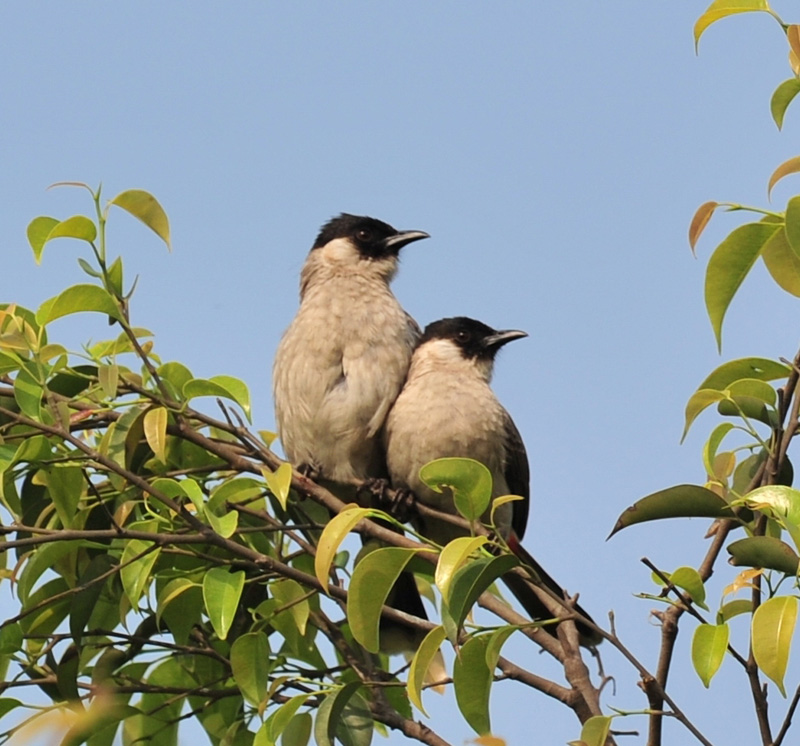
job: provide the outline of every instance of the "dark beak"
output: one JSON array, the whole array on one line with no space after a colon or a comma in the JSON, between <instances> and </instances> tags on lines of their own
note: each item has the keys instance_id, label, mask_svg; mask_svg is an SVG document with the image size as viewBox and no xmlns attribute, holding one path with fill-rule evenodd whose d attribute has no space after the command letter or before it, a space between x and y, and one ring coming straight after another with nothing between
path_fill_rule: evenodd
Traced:
<instances>
[{"instance_id":1,"label":"dark beak","mask_svg":"<svg viewBox=\"0 0 800 746\"><path fill-rule=\"evenodd\" d=\"M483 343L485 347L492 349L498 349L507 343L516 340L529 336L526 332L518 330L503 330L495 333L484 338Z\"/></svg>"},{"instance_id":2,"label":"dark beak","mask_svg":"<svg viewBox=\"0 0 800 746\"><path fill-rule=\"evenodd\" d=\"M402 231L385 239L383 243L385 249L392 252L397 253L406 245L415 241L430 237L428 233L421 231Z\"/></svg>"}]
</instances>

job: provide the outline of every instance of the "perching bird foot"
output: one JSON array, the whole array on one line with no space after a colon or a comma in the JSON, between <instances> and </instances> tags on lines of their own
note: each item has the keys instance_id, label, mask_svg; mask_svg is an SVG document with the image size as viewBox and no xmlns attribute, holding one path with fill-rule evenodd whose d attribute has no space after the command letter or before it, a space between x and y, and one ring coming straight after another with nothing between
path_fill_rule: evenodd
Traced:
<instances>
[{"instance_id":1,"label":"perching bird foot","mask_svg":"<svg viewBox=\"0 0 800 746\"><path fill-rule=\"evenodd\" d=\"M321 474L321 470L311 464L303 463L296 468L297 472L303 476L315 482L319 481Z\"/></svg>"},{"instance_id":2,"label":"perching bird foot","mask_svg":"<svg viewBox=\"0 0 800 746\"><path fill-rule=\"evenodd\" d=\"M403 488L391 490L388 481L384 479L372 479L365 481L360 491L368 492L371 507L385 511L401 522L407 522L413 510L416 497L411 490Z\"/></svg>"}]
</instances>

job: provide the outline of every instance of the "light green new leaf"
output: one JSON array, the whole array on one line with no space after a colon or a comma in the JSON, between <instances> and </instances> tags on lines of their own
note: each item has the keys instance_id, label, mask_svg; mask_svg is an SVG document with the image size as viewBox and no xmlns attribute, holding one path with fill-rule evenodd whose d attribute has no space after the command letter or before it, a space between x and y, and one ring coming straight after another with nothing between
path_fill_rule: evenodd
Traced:
<instances>
[{"instance_id":1,"label":"light green new leaf","mask_svg":"<svg viewBox=\"0 0 800 746\"><path fill-rule=\"evenodd\" d=\"M437 626L430 630L422 641L413 658L409 669L407 687L409 699L417 708L427 716L421 700L422 688L431 665L438 657L441 645L447 636L443 626Z\"/></svg>"},{"instance_id":2,"label":"light green new leaf","mask_svg":"<svg viewBox=\"0 0 800 746\"><path fill-rule=\"evenodd\" d=\"M42 401L44 396L44 390L42 386L30 372L27 368L21 368L14 381L14 398L22 413L35 420L41 420L42 413L41 410Z\"/></svg>"},{"instance_id":3,"label":"light green new leaf","mask_svg":"<svg viewBox=\"0 0 800 746\"><path fill-rule=\"evenodd\" d=\"M160 621L165 609L169 603L175 600L182 594L192 589L198 588L198 584L185 578L180 577L172 580L166 584L159 594L157 599L156 616L156 623L160 626Z\"/></svg>"},{"instance_id":4,"label":"light green new leaf","mask_svg":"<svg viewBox=\"0 0 800 746\"><path fill-rule=\"evenodd\" d=\"M767 485L753 490L742 498L742 502L750 508L764 512L776 520L787 530L794 542L796 548L800 551L800 491L784 485Z\"/></svg>"},{"instance_id":5,"label":"light green new leaf","mask_svg":"<svg viewBox=\"0 0 800 746\"><path fill-rule=\"evenodd\" d=\"M108 268L108 278L111 289L116 297L122 297L124 293L123 290L123 266L121 257L118 256Z\"/></svg>"},{"instance_id":6,"label":"light green new leaf","mask_svg":"<svg viewBox=\"0 0 800 746\"><path fill-rule=\"evenodd\" d=\"M222 567L216 567L208 571L203 578L203 596L205 608L214 629L220 639L226 639L235 615L236 611L245 584L245 574L242 570L232 572Z\"/></svg>"},{"instance_id":7,"label":"light green new leaf","mask_svg":"<svg viewBox=\"0 0 800 746\"><path fill-rule=\"evenodd\" d=\"M798 599L793 596L781 596L769 599L760 605L753 615L751 629L753 654L757 664L764 674L776 684L784 697L786 696L783 682L787 666L798 609Z\"/></svg>"},{"instance_id":8,"label":"light green new leaf","mask_svg":"<svg viewBox=\"0 0 800 746\"><path fill-rule=\"evenodd\" d=\"M770 108L774 120L779 130L781 129L786 111L790 103L800 91L800 81L796 78L790 78L779 85L771 97Z\"/></svg>"},{"instance_id":9,"label":"light green new leaf","mask_svg":"<svg viewBox=\"0 0 800 746\"><path fill-rule=\"evenodd\" d=\"M378 653L380 646L379 624L382 608L396 581L408 563L418 551L423 550L393 547L382 547L369 553L361 559L355 567L350 584L347 602L347 615L353 637L368 651Z\"/></svg>"},{"instance_id":10,"label":"light green new leaf","mask_svg":"<svg viewBox=\"0 0 800 746\"><path fill-rule=\"evenodd\" d=\"M476 550L489 540L483 536L474 537L459 537L451 541L443 548L436 566L434 581L443 596L447 597L451 580L453 576Z\"/></svg>"},{"instance_id":11,"label":"light green new leaf","mask_svg":"<svg viewBox=\"0 0 800 746\"><path fill-rule=\"evenodd\" d=\"M493 672L497 665L502 647L510 636L522 627L514 625L507 625L499 628L489 635L489 640L486 651L486 660L488 668Z\"/></svg>"},{"instance_id":12,"label":"light green new leaf","mask_svg":"<svg viewBox=\"0 0 800 746\"><path fill-rule=\"evenodd\" d=\"M724 438L734 426L731 422L724 422L717 426L712 432L703 449L703 460L704 466L708 475L714 474L715 470L715 460L718 449Z\"/></svg>"},{"instance_id":13,"label":"light green new leaf","mask_svg":"<svg viewBox=\"0 0 800 746\"><path fill-rule=\"evenodd\" d=\"M41 305L36 314L36 319L39 324L44 325L58 318L71 314L81 312L99 312L118 320L122 320L122 313L118 305L110 294L104 288L94 285L80 284L69 287L57 296L46 301Z\"/></svg>"},{"instance_id":14,"label":"light green new leaf","mask_svg":"<svg viewBox=\"0 0 800 746\"><path fill-rule=\"evenodd\" d=\"M43 545L30 555L18 577L17 593L22 603L27 604L31 593L38 579L47 571L51 569L60 559L78 551L82 542L76 540L61 541Z\"/></svg>"},{"instance_id":15,"label":"light green new leaf","mask_svg":"<svg viewBox=\"0 0 800 746\"><path fill-rule=\"evenodd\" d=\"M41 216L33 219L27 228L27 237L30 245L33 251L36 263L40 264L44 246L52 230L60 221L54 218L46 216Z\"/></svg>"},{"instance_id":16,"label":"light green new leaf","mask_svg":"<svg viewBox=\"0 0 800 746\"><path fill-rule=\"evenodd\" d=\"M706 610L708 610L705 600L706 595L704 585L701 577L696 569L685 566L677 568L669 577L671 582L676 586L686 591L692 599L695 604Z\"/></svg>"},{"instance_id":17,"label":"light green new leaf","mask_svg":"<svg viewBox=\"0 0 800 746\"><path fill-rule=\"evenodd\" d=\"M230 654L230 660L233 677L245 700L255 707L259 706L266 696L269 679L269 663L270 651L267 637L264 632L252 632L241 635L232 643Z\"/></svg>"},{"instance_id":18,"label":"light green new leaf","mask_svg":"<svg viewBox=\"0 0 800 746\"><path fill-rule=\"evenodd\" d=\"M97 229L93 221L82 215L76 215L57 223L51 230L45 240L45 243L58 237L72 238L85 241L91 243L97 238Z\"/></svg>"},{"instance_id":19,"label":"light green new leaf","mask_svg":"<svg viewBox=\"0 0 800 746\"><path fill-rule=\"evenodd\" d=\"M153 548L153 543L145 540L134 539L127 542L123 551L121 560L120 577L124 591L133 609L137 609L139 600L144 590L151 580L151 571L160 553L160 548Z\"/></svg>"},{"instance_id":20,"label":"light green new leaf","mask_svg":"<svg viewBox=\"0 0 800 746\"><path fill-rule=\"evenodd\" d=\"M800 297L800 258L792 249L789 244L785 230L778 230L773 235L764 245L761 256L769 273L778 286L795 297Z\"/></svg>"},{"instance_id":21,"label":"light green new leaf","mask_svg":"<svg viewBox=\"0 0 800 746\"><path fill-rule=\"evenodd\" d=\"M721 351L721 332L723 320L730 303L739 287L759 256L762 248L766 242L781 226L773 223L751 223L740 226L732 231L719 245L712 254L707 266L705 288L705 298L707 310L718 345Z\"/></svg>"},{"instance_id":22,"label":"light green new leaf","mask_svg":"<svg viewBox=\"0 0 800 746\"><path fill-rule=\"evenodd\" d=\"M276 746L278 739L284 732L300 707L311 697L312 693L298 694L291 698L275 710L258 730L252 746Z\"/></svg>"},{"instance_id":23,"label":"light green new leaf","mask_svg":"<svg viewBox=\"0 0 800 746\"><path fill-rule=\"evenodd\" d=\"M622 513L609 536L609 538L625 527L643 522L679 517L735 518L734 514L730 507L719 495L701 486L684 484L656 492L639 500Z\"/></svg>"},{"instance_id":24,"label":"light green new leaf","mask_svg":"<svg viewBox=\"0 0 800 746\"><path fill-rule=\"evenodd\" d=\"M361 520L372 514L372 510L352 504L348 506L340 513L328 522L320 537L315 558L315 574L323 589L327 594L328 578L331 566L341 543L344 539L357 524Z\"/></svg>"},{"instance_id":25,"label":"light green new leaf","mask_svg":"<svg viewBox=\"0 0 800 746\"><path fill-rule=\"evenodd\" d=\"M117 390L119 378L119 366L115 364L111 365L102 365L98 366L98 381L103 392L108 399L115 398Z\"/></svg>"},{"instance_id":26,"label":"light green new leaf","mask_svg":"<svg viewBox=\"0 0 800 746\"><path fill-rule=\"evenodd\" d=\"M727 624L714 625L706 624L700 624L696 629L693 637L691 657L694 667L705 687L708 688L711 680L718 670L724 658L728 643L729 635L729 628Z\"/></svg>"},{"instance_id":27,"label":"light green new leaf","mask_svg":"<svg viewBox=\"0 0 800 746\"><path fill-rule=\"evenodd\" d=\"M741 379L755 379L767 381L785 378L791 373L791 368L785 364L768 359L752 357L733 360L723 364L717 368L698 386L698 390L709 389L720 391L726 390L732 383Z\"/></svg>"},{"instance_id":28,"label":"light green new leaf","mask_svg":"<svg viewBox=\"0 0 800 746\"><path fill-rule=\"evenodd\" d=\"M717 614L717 623L722 624L741 614L751 613L753 609L753 604L751 599L736 599L722 605Z\"/></svg>"},{"instance_id":29,"label":"light green new leaf","mask_svg":"<svg viewBox=\"0 0 800 746\"><path fill-rule=\"evenodd\" d=\"M165 243L170 251L171 248L169 222L166 213L156 199L146 191L135 189L130 189L119 194L111 200L109 204L119 206L141 221L157 234Z\"/></svg>"},{"instance_id":30,"label":"light green new leaf","mask_svg":"<svg viewBox=\"0 0 800 746\"><path fill-rule=\"evenodd\" d=\"M489 698L494 672L487 666L486 651L488 644L488 636L482 635L469 639L461 648L454 664L453 679L457 704L465 720L478 735L488 734L491 730L489 710Z\"/></svg>"},{"instance_id":31,"label":"light green new leaf","mask_svg":"<svg viewBox=\"0 0 800 746\"><path fill-rule=\"evenodd\" d=\"M269 587L270 593L277 603L278 608L285 608L285 612L279 612L290 614L300 635L304 637L311 609L308 598L310 590L292 579L284 579L270 583Z\"/></svg>"},{"instance_id":32,"label":"light green new leaf","mask_svg":"<svg viewBox=\"0 0 800 746\"><path fill-rule=\"evenodd\" d=\"M725 17L739 13L755 11L764 11L768 12L770 8L767 0L714 0L696 22L694 28L694 37L696 50L699 44L700 37L707 28L715 22Z\"/></svg>"},{"instance_id":33,"label":"light green new leaf","mask_svg":"<svg viewBox=\"0 0 800 746\"><path fill-rule=\"evenodd\" d=\"M726 547L731 556L730 563L735 566L745 566L776 570L791 576L796 575L800 561L797 553L788 544L777 538L770 536L752 536L733 542Z\"/></svg>"},{"instance_id":34,"label":"light green new leaf","mask_svg":"<svg viewBox=\"0 0 800 746\"><path fill-rule=\"evenodd\" d=\"M290 490L293 472L291 464L287 462L282 464L274 472L262 467L262 474L270 490L285 511Z\"/></svg>"},{"instance_id":35,"label":"light green new leaf","mask_svg":"<svg viewBox=\"0 0 800 746\"><path fill-rule=\"evenodd\" d=\"M685 411L685 427L680 441L683 442L692 424L702 411L713 404L720 402L726 398L725 394L719 391L708 389L700 389L693 394L687 403Z\"/></svg>"},{"instance_id":36,"label":"light green new leaf","mask_svg":"<svg viewBox=\"0 0 800 746\"><path fill-rule=\"evenodd\" d=\"M182 390L186 401L196 397L210 396L227 398L239 404L248 420L251 421L251 409L249 392L245 384L238 379L228 376L219 375L207 379L194 379L185 383Z\"/></svg>"},{"instance_id":37,"label":"light green new leaf","mask_svg":"<svg viewBox=\"0 0 800 746\"><path fill-rule=\"evenodd\" d=\"M445 489L451 489L456 507L460 514L468 520L478 520L488 508L492 492L492 474L486 466L472 459L462 458L441 458L424 465L420 470L420 477L427 486L440 493Z\"/></svg>"},{"instance_id":38,"label":"light green new leaf","mask_svg":"<svg viewBox=\"0 0 800 746\"><path fill-rule=\"evenodd\" d=\"M580 746L604 746L608 736L612 719L610 716L602 716L599 715L591 717L583 724L579 741L575 742L570 742L570 746L573 744L580 744Z\"/></svg>"},{"instance_id":39,"label":"light green new leaf","mask_svg":"<svg viewBox=\"0 0 800 746\"><path fill-rule=\"evenodd\" d=\"M145 438L148 444L156 457L161 463L166 464L166 432L168 420L168 414L166 408L162 407L158 407L146 411L143 422Z\"/></svg>"},{"instance_id":40,"label":"light green new leaf","mask_svg":"<svg viewBox=\"0 0 800 746\"><path fill-rule=\"evenodd\" d=\"M214 532L225 538L229 538L234 534L238 527L238 512L232 511L218 515L210 509L205 511L205 517Z\"/></svg>"}]
</instances>

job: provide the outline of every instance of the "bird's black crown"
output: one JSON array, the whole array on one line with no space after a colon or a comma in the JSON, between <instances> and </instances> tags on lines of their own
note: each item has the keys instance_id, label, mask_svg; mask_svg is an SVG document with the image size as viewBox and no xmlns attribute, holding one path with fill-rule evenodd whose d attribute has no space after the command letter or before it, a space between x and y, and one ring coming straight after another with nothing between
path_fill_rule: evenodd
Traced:
<instances>
[{"instance_id":1,"label":"bird's black crown","mask_svg":"<svg viewBox=\"0 0 800 746\"><path fill-rule=\"evenodd\" d=\"M311 250L321 248L331 241L338 238L350 238L362 254L374 257L383 256L389 253L396 253L387 250L386 239L397 235L398 231L389 224L374 218L343 213L333 218L322 227Z\"/></svg>"},{"instance_id":2,"label":"bird's black crown","mask_svg":"<svg viewBox=\"0 0 800 746\"><path fill-rule=\"evenodd\" d=\"M467 317L454 317L439 320L426 325L420 344L437 339L449 339L456 343L463 351L466 357L476 357L493 358L499 348L486 344L486 340L497 334L496 330L481 322Z\"/></svg>"}]
</instances>

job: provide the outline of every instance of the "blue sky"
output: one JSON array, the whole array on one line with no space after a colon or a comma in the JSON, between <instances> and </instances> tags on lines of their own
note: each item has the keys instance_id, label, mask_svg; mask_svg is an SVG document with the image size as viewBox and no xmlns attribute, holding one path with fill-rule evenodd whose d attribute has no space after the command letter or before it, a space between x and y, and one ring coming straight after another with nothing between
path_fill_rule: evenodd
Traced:
<instances>
[{"instance_id":1,"label":"blue sky","mask_svg":"<svg viewBox=\"0 0 800 746\"><path fill-rule=\"evenodd\" d=\"M782 134L769 118L769 96L791 74L780 29L765 13L730 18L708 29L695 57L691 31L706 2L523 3L495 2L276 3L264 1L232 3L7 3L0 8L0 299L33 307L83 276L75 260L82 249L65 240L51 244L38 268L25 241L25 226L35 215L67 216L92 209L84 191L44 188L61 179L103 184L107 198L126 188L144 188L156 195L171 217L174 252L169 255L154 236L120 211L108 227L113 250L123 254L127 278L139 275L132 318L155 332L156 352L187 364L197 376L233 374L250 384L257 428L274 428L269 373L275 347L297 306L298 271L321 223L341 211L373 215L404 229L426 230L433 238L406 248L395 294L421 324L449 315L470 315L499 328L523 328L531 337L502 351L494 388L515 419L529 450L534 504L525 544L600 620L613 608L620 634L647 665L654 665L659 631L646 618L652 605L631 595L651 588L642 555L666 569L701 561L705 521L635 527L605 542L618 514L637 498L668 485L704 480L700 450L713 418L701 419L683 447L679 443L685 402L706 374L724 360L751 355L793 357L797 308L757 269L729 310L720 358L703 305L704 268L710 249L738 222L736 216L716 215L693 260L685 234L696 206L709 199L766 205L766 180L778 164L796 154L800 107L789 110ZM752 740L756 733L745 682L728 660L708 693L688 666L689 623L681 636L671 685L680 703L712 740ZM580 731L570 712L503 682L494 688L493 729L511 743L565 743ZM608 650L603 663L618 685L604 703L628 711L645 707L628 666ZM56 321L52 334L73 347L108 334L103 318ZM472 735L453 715L452 699L429 697L432 726L456 744ZM522 665L547 672L547 662L524 644L513 648ZM796 176L779 183L772 200L780 210L796 188ZM722 568L710 591L712 606L733 574ZM689 739L669 724L675 743ZM632 718L623 728L646 727Z\"/></svg>"}]
</instances>

